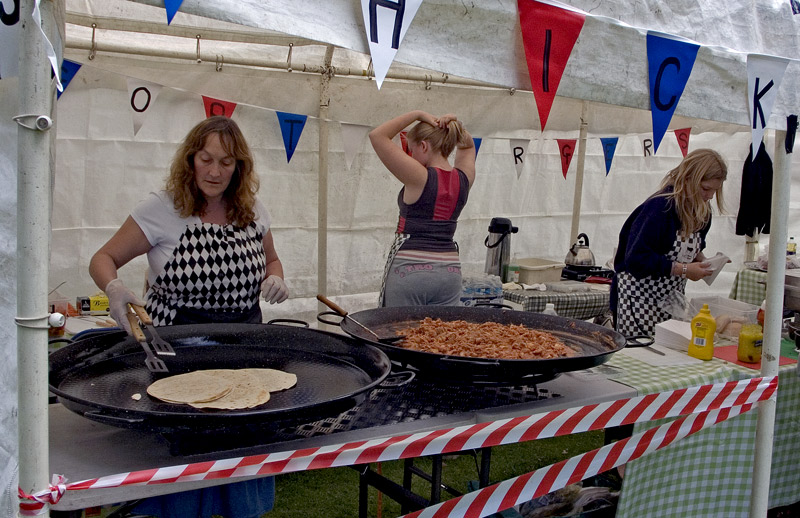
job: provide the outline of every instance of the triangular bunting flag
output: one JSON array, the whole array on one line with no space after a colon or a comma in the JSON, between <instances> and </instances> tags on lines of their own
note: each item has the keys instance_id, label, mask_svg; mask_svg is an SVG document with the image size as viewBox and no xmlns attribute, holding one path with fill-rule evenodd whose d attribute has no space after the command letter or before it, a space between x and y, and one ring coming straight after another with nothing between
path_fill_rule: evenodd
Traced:
<instances>
[{"instance_id":1,"label":"triangular bunting flag","mask_svg":"<svg viewBox=\"0 0 800 518\"><path fill-rule=\"evenodd\" d=\"M340 124L346 164L348 169L350 169L355 156L361 149L365 138L372 127L369 126L345 123Z\"/></svg>"},{"instance_id":2,"label":"triangular bunting flag","mask_svg":"<svg viewBox=\"0 0 800 518\"><path fill-rule=\"evenodd\" d=\"M473 141L476 152L476 157L478 153L482 142L482 138L474 137L473 136Z\"/></svg>"},{"instance_id":3,"label":"triangular bunting flag","mask_svg":"<svg viewBox=\"0 0 800 518\"><path fill-rule=\"evenodd\" d=\"M688 41L675 39L671 37L661 36L651 32L647 34L647 53L649 77L650 98L655 154L664 135L691 73L699 47L699 45Z\"/></svg>"},{"instance_id":4,"label":"triangular bunting flag","mask_svg":"<svg viewBox=\"0 0 800 518\"><path fill-rule=\"evenodd\" d=\"M166 11L167 13L168 25L170 24L178 10L179 10L183 0L164 0Z\"/></svg>"},{"instance_id":5,"label":"triangular bunting flag","mask_svg":"<svg viewBox=\"0 0 800 518\"><path fill-rule=\"evenodd\" d=\"M692 128L684 128L682 129L675 129L674 132L681 151L683 156L686 157L688 151L691 129Z\"/></svg>"},{"instance_id":6,"label":"triangular bunting flag","mask_svg":"<svg viewBox=\"0 0 800 518\"><path fill-rule=\"evenodd\" d=\"M132 117L135 136L137 134L148 114L148 110L153 106L162 86L158 84L140 80L133 78L127 78L127 82L130 105L133 114Z\"/></svg>"},{"instance_id":7,"label":"triangular bunting flag","mask_svg":"<svg viewBox=\"0 0 800 518\"><path fill-rule=\"evenodd\" d=\"M618 137L610 137L606 138L600 138L605 161L606 177L609 174L615 152L618 142Z\"/></svg>"},{"instance_id":8,"label":"triangular bunting flag","mask_svg":"<svg viewBox=\"0 0 800 518\"><path fill-rule=\"evenodd\" d=\"M788 64L788 59L772 56L749 54L747 60L748 90L748 101L752 139L752 149L758 149L763 138L763 134L770 116L783 76Z\"/></svg>"},{"instance_id":9,"label":"triangular bunting flag","mask_svg":"<svg viewBox=\"0 0 800 518\"><path fill-rule=\"evenodd\" d=\"M399 141L399 144L403 151L410 156L411 154L408 146L407 131L400 131L396 137L397 141Z\"/></svg>"},{"instance_id":10,"label":"triangular bunting flag","mask_svg":"<svg viewBox=\"0 0 800 518\"><path fill-rule=\"evenodd\" d=\"M290 162L305 125L307 119L306 115L295 114L283 112L276 112L278 118L283 139L288 162Z\"/></svg>"},{"instance_id":11,"label":"triangular bunting flag","mask_svg":"<svg viewBox=\"0 0 800 518\"><path fill-rule=\"evenodd\" d=\"M573 155L575 150L577 139L556 139L559 147L562 167L562 173L565 180L567 177L567 172Z\"/></svg>"},{"instance_id":12,"label":"triangular bunting flag","mask_svg":"<svg viewBox=\"0 0 800 518\"><path fill-rule=\"evenodd\" d=\"M582 29L585 19L584 14L546 4L533 0L518 0L518 5L523 43L532 87L536 102L542 131L544 130L556 92L573 47Z\"/></svg>"},{"instance_id":13,"label":"triangular bunting flag","mask_svg":"<svg viewBox=\"0 0 800 518\"><path fill-rule=\"evenodd\" d=\"M380 88L398 49L420 5L423 0L361 0L364 24L377 85Z\"/></svg>"},{"instance_id":14,"label":"triangular bunting flag","mask_svg":"<svg viewBox=\"0 0 800 518\"><path fill-rule=\"evenodd\" d=\"M524 167L525 157L530 140L530 139L510 139L510 148L514 160L518 180Z\"/></svg>"},{"instance_id":15,"label":"triangular bunting flag","mask_svg":"<svg viewBox=\"0 0 800 518\"><path fill-rule=\"evenodd\" d=\"M207 117L222 115L221 116L231 117L237 105L236 103L226 101L204 96L202 95L206 114Z\"/></svg>"},{"instance_id":16,"label":"triangular bunting flag","mask_svg":"<svg viewBox=\"0 0 800 518\"><path fill-rule=\"evenodd\" d=\"M63 91L65 91L71 81L80 68L81 64L70 60L64 59L61 66L61 71L63 90L57 92L57 100L62 95Z\"/></svg>"}]
</instances>

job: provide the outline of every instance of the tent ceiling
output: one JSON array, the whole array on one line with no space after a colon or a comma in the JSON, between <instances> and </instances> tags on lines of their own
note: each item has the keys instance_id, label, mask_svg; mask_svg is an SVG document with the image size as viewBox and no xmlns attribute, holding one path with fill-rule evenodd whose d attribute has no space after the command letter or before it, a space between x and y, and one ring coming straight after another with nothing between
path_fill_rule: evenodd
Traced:
<instances>
[{"instance_id":1,"label":"tent ceiling","mask_svg":"<svg viewBox=\"0 0 800 518\"><path fill-rule=\"evenodd\" d=\"M793 18L787 1L741 2L738 6L723 0L656 2L644 6L640 0L601 2L594 0L574 0L569 3L590 14L572 53L558 91L559 96L593 101L647 110L649 105L644 27L693 39L702 45L689 82L675 113L690 117L748 126L746 58L747 51L795 57L800 46L797 16ZM424 0L396 56L395 61L448 74L511 88L531 90L519 28L516 2L466 2L462 0ZM273 0L266 2L259 0L184 0L176 20L185 13L297 36L368 54L364 33L360 0ZM778 95L769 127L785 127L785 116L796 111L800 94L797 89L784 86ZM787 69L783 82L788 86L800 82L799 62L795 59ZM162 6L162 0L133 0L137 3Z\"/></svg>"}]
</instances>

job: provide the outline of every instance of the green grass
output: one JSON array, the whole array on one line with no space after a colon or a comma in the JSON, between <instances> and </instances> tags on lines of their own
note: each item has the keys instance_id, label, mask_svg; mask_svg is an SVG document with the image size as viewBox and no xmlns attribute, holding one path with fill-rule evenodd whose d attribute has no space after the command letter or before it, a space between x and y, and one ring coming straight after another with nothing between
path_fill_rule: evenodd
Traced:
<instances>
[{"instance_id":1,"label":"green grass","mask_svg":"<svg viewBox=\"0 0 800 518\"><path fill-rule=\"evenodd\" d=\"M279 475L276 479L276 496L274 509L264 518L306 518L310 517L347 518L358 516L358 473L350 467L318 470ZM503 446L493 448L491 456L490 483L496 483L593 449L603 446L603 431L598 431ZM471 455L447 456L443 462L442 483L464 493L468 493L468 482L478 480L476 458ZM382 462L381 467L383 475L401 485L403 461ZM386 518L400 516L400 505L384 495L381 516ZM419 477L414 476L411 489L419 495L430 497L430 485ZM369 487L369 517L377 517L377 489ZM430 473L430 458L415 459L415 465ZM442 491L442 501L452 497L446 492ZM373 471L378 468L372 464Z\"/></svg>"}]
</instances>

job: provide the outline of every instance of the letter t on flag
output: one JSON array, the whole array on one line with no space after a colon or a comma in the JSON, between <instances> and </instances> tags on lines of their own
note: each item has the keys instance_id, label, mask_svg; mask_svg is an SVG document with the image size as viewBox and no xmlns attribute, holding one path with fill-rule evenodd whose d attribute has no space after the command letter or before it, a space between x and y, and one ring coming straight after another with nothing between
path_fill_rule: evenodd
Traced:
<instances>
[{"instance_id":1,"label":"letter t on flag","mask_svg":"<svg viewBox=\"0 0 800 518\"><path fill-rule=\"evenodd\" d=\"M361 0L364 23L378 89L380 89L382 84L409 26L423 0Z\"/></svg>"},{"instance_id":2,"label":"letter t on flag","mask_svg":"<svg viewBox=\"0 0 800 518\"><path fill-rule=\"evenodd\" d=\"M276 112L278 118L287 157L287 163L290 162L305 125L307 119L306 115L288 113L287 112Z\"/></svg>"},{"instance_id":3,"label":"letter t on flag","mask_svg":"<svg viewBox=\"0 0 800 518\"><path fill-rule=\"evenodd\" d=\"M560 8L533 0L518 0L518 6L523 43L532 87L539 115L541 130L544 130L559 84L573 47L582 29L585 19L585 14Z\"/></svg>"}]
</instances>

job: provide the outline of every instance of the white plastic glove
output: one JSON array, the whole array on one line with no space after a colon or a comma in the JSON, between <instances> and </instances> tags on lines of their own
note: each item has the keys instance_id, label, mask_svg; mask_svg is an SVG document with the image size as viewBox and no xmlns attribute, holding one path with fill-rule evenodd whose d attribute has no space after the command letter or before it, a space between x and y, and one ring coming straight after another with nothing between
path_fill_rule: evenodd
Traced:
<instances>
[{"instance_id":1,"label":"white plastic glove","mask_svg":"<svg viewBox=\"0 0 800 518\"><path fill-rule=\"evenodd\" d=\"M281 303L287 299L289 294L288 287L282 278L276 275L269 275L263 282L261 286L262 294L264 299L271 304Z\"/></svg>"},{"instance_id":2,"label":"white plastic glove","mask_svg":"<svg viewBox=\"0 0 800 518\"><path fill-rule=\"evenodd\" d=\"M117 323L121 327L131 336L132 332L127 316L130 311L128 304L134 304L144 306L144 302L139 299L131 290L126 287L120 279L114 279L107 284L105 289L105 293L109 300L109 309L110 315Z\"/></svg>"}]
</instances>

